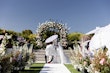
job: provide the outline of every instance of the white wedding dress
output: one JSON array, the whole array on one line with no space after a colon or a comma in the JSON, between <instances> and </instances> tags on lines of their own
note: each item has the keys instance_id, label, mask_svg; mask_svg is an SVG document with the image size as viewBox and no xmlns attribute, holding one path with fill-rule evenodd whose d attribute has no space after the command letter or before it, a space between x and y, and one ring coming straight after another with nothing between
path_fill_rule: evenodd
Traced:
<instances>
[{"instance_id":1,"label":"white wedding dress","mask_svg":"<svg viewBox=\"0 0 110 73\"><path fill-rule=\"evenodd\" d=\"M49 60L51 60L51 56L55 56L54 57L51 63L59 63L64 64L71 63L69 58L67 57L63 51L63 48L59 42L57 46L52 45L54 44L47 45L46 50L45 48L46 54L46 56L50 57Z\"/></svg>"},{"instance_id":2,"label":"white wedding dress","mask_svg":"<svg viewBox=\"0 0 110 73\"><path fill-rule=\"evenodd\" d=\"M69 59L63 51L63 48L59 42L58 44L57 51L57 55L58 59L57 57L57 62L63 64L71 63Z\"/></svg>"},{"instance_id":3,"label":"white wedding dress","mask_svg":"<svg viewBox=\"0 0 110 73\"><path fill-rule=\"evenodd\" d=\"M63 47L61 46L60 41L59 43L57 38L52 41L53 43L54 44L49 44L47 45L45 50L46 54L46 56L51 56L49 57L53 56L52 64L53 63L59 63L63 64L67 63L71 63L69 58L67 57L63 51Z\"/></svg>"}]
</instances>

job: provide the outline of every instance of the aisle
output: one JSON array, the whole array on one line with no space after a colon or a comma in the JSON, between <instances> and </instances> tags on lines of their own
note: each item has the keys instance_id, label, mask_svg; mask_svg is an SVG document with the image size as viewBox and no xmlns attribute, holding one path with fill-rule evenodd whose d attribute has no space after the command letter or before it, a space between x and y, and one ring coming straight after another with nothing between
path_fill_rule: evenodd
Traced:
<instances>
[{"instance_id":1,"label":"aisle","mask_svg":"<svg viewBox=\"0 0 110 73\"><path fill-rule=\"evenodd\" d=\"M70 73L70 71L62 64L45 64L43 68L40 72L41 73Z\"/></svg>"}]
</instances>

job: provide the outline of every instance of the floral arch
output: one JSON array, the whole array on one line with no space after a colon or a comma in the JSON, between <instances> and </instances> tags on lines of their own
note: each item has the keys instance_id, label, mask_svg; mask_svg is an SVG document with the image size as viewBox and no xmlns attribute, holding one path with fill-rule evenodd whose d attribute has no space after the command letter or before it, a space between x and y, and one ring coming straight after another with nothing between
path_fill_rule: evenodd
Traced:
<instances>
[{"instance_id":1,"label":"floral arch","mask_svg":"<svg viewBox=\"0 0 110 73\"><path fill-rule=\"evenodd\" d=\"M68 30L66 25L64 24L59 23L55 22L50 22L52 21L48 22L47 22L40 24L39 25L36 32L37 32L37 45L42 46L43 46L42 38L43 40L42 36L43 32L47 30L52 28L53 29L55 30L53 31L57 30L59 34L59 39L62 45L62 46L66 47L67 45L67 34Z\"/></svg>"}]
</instances>

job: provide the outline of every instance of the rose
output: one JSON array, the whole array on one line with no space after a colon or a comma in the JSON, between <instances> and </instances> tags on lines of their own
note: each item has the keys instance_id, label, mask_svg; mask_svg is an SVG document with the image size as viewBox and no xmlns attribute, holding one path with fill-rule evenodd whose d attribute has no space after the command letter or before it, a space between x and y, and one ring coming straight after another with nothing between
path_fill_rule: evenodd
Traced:
<instances>
[{"instance_id":1,"label":"rose","mask_svg":"<svg viewBox=\"0 0 110 73\"><path fill-rule=\"evenodd\" d=\"M104 65L105 59L106 58L102 58L99 63L102 65Z\"/></svg>"}]
</instances>

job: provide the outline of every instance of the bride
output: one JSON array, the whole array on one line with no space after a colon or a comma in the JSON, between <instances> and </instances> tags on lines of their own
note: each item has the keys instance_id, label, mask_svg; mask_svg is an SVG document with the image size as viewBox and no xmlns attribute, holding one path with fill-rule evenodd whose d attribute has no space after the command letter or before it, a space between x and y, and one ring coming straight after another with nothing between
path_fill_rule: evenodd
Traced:
<instances>
[{"instance_id":1,"label":"bride","mask_svg":"<svg viewBox=\"0 0 110 73\"><path fill-rule=\"evenodd\" d=\"M58 35L52 35L52 36L47 39L46 39L45 43L53 42L52 43L51 48L49 47L47 47L51 44L47 45L45 52L46 50L46 54L49 52L53 53L53 55L49 54L51 55L48 54L48 55L51 59L51 63L59 63L63 64L66 63L70 63L70 61L68 57L67 57L63 51L63 48L60 43L61 42L58 42L57 38L58 40ZM48 48L49 48L49 49L48 50Z\"/></svg>"}]
</instances>

